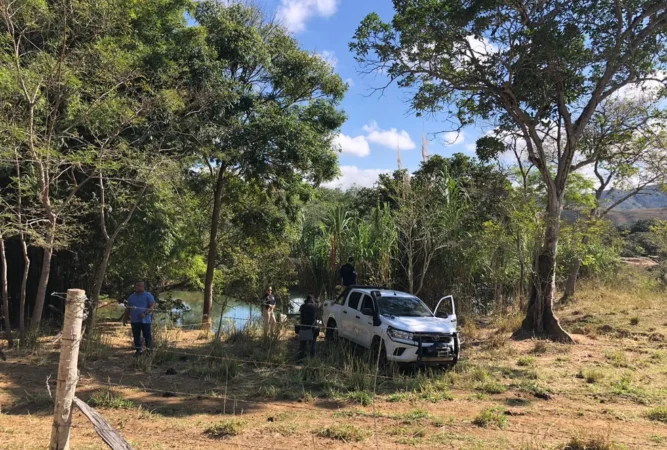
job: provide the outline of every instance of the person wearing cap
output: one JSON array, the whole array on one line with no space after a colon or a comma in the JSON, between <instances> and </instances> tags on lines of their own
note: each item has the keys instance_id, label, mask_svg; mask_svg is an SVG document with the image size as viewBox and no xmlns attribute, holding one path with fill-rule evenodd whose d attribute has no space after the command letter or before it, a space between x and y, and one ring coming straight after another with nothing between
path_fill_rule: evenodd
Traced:
<instances>
[{"instance_id":1,"label":"person wearing cap","mask_svg":"<svg viewBox=\"0 0 667 450\"><path fill-rule=\"evenodd\" d=\"M276 320L274 312L276 305L276 300L272 292L272 287L268 287L266 293L262 299L262 312L263 328L264 334L266 337L269 333L273 334L275 332L276 324Z\"/></svg>"},{"instance_id":2,"label":"person wearing cap","mask_svg":"<svg viewBox=\"0 0 667 450\"><path fill-rule=\"evenodd\" d=\"M317 314L318 310L318 304L316 303L312 294L308 294L300 308L300 317L299 332L300 348L298 357L298 361L301 362L306 356L306 349L310 348L310 356L312 359L315 355L315 350L317 335L319 331L316 327Z\"/></svg>"}]
</instances>

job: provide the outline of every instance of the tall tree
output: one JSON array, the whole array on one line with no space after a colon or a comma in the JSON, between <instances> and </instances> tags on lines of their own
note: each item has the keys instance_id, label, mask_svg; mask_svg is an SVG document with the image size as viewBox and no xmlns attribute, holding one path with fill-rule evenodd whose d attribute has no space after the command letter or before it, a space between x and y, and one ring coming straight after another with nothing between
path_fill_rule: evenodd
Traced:
<instances>
[{"instance_id":1,"label":"tall tree","mask_svg":"<svg viewBox=\"0 0 667 450\"><path fill-rule=\"evenodd\" d=\"M583 213L582 219L593 221L606 217L612 210L646 190L649 187L667 182L667 130L665 126L664 112L659 108L662 93L649 88L643 92L639 91L627 98L613 97L601 104L585 131L581 143L582 152L589 158L595 159L592 169L597 184L594 190L594 205ZM574 258L568 268L567 279L563 296L564 301L575 295L576 283L583 259L579 256ZM585 233L580 246L585 249L589 242L589 236ZM615 196L607 196L612 188Z\"/></svg>"},{"instance_id":2,"label":"tall tree","mask_svg":"<svg viewBox=\"0 0 667 450\"><path fill-rule=\"evenodd\" d=\"M517 336L543 336L563 342L574 342L563 329L553 311L558 235L566 185L570 173L595 162L581 152L580 143L586 128L600 104L624 86L661 77L655 76L665 65L665 30L667 26L667 2L648 0L633 2L560 0L547 3L540 1L495 2L487 1L471 3L459 0L394 0L395 15L391 23L384 23L377 14L370 14L362 21L350 46L366 71L384 70L400 86L415 89L410 106L418 112L438 113L456 110L450 115L461 125L470 124L477 117L497 119L505 129L518 129L526 143L531 163L540 171L546 187L545 232L538 258L526 317ZM554 155L556 171L551 173L549 160ZM546 147L552 141L556 151L550 156ZM555 131L555 136L543 130L546 126Z\"/></svg>"},{"instance_id":3,"label":"tall tree","mask_svg":"<svg viewBox=\"0 0 667 450\"><path fill-rule=\"evenodd\" d=\"M138 141L137 129L147 130L142 124L161 96L159 87L149 85L141 68L161 60L161 36L169 37L174 25L183 24L186 1L153 0L142 2L123 0L116 2L84 2L28 0L24 2L1 2L0 9L2 32L0 58L0 75L4 81L0 86L2 102L2 129L19 149L23 160L27 162L37 181L31 192L32 202L39 206L39 220L40 239L34 242L43 248L42 264L31 324L36 327L41 321L54 250L75 238L71 231L76 228L76 219L81 212L78 196L90 180L96 179L96 164L108 154L119 152ZM158 10L160 19L155 21Z\"/></svg>"},{"instance_id":4,"label":"tall tree","mask_svg":"<svg viewBox=\"0 0 667 450\"><path fill-rule=\"evenodd\" d=\"M203 325L210 326L218 251L218 232L225 191L233 180L251 181L268 193L283 192L287 198L297 198L303 194L303 182L316 184L333 178L337 171L337 158L331 146L334 134L344 121L344 115L337 107L345 91L345 85L322 58L304 51L285 29L265 19L259 8L235 3L227 4L208 0L197 5L192 15L198 24L192 32L199 41L189 47L188 75L186 86L189 90L188 111L181 129L186 147L197 156L202 169L209 171L212 184L212 203L204 294Z\"/></svg>"}]
</instances>

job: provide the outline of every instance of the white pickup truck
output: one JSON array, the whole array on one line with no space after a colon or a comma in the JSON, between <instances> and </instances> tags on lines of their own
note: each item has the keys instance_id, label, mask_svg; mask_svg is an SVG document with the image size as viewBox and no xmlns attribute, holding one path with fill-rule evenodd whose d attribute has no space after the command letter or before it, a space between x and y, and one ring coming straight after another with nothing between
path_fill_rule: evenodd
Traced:
<instances>
[{"instance_id":1,"label":"white pickup truck","mask_svg":"<svg viewBox=\"0 0 667 450\"><path fill-rule=\"evenodd\" d=\"M453 366L459 359L460 347L453 296L442 297L433 313L421 300L412 294L373 286L353 286L344 290L336 300L325 301L323 305L323 322L326 326L326 340L333 341L340 337L372 350L374 354L380 353L380 359L408 365L442 365Z\"/></svg>"}]
</instances>

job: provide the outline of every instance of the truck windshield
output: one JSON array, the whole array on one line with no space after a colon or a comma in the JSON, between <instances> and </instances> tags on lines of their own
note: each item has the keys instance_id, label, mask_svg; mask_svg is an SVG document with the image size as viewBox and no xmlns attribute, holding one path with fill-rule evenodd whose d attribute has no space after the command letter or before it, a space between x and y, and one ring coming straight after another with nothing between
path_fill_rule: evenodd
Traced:
<instances>
[{"instance_id":1,"label":"truck windshield","mask_svg":"<svg viewBox=\"0 0 667 450\"><path fill-rule=\"evenodd\" d=\"M408 317L431 317L434 315L419 298L411 297L388 296L386 297L380 297L378 300L379 311L381 315L389 316Z\"/></svg>"}]
</instances>

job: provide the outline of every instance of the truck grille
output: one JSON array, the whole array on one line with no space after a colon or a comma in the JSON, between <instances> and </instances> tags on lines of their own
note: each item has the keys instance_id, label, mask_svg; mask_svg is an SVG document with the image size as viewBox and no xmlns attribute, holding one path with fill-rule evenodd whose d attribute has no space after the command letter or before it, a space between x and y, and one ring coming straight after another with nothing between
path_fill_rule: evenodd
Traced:
<instances>
[{"instance_id":1,"label":"truck grille","mask_svg":"<svg viewBox=\"0 0 667 450\"><path fill-rule=\"evenodd\" d=\"M420 341L420 339L422 343L437 343L435 342L444 343L452 343L452 335L441 333L414 333L414 341Z\"/></svg>"}]
</instances>

